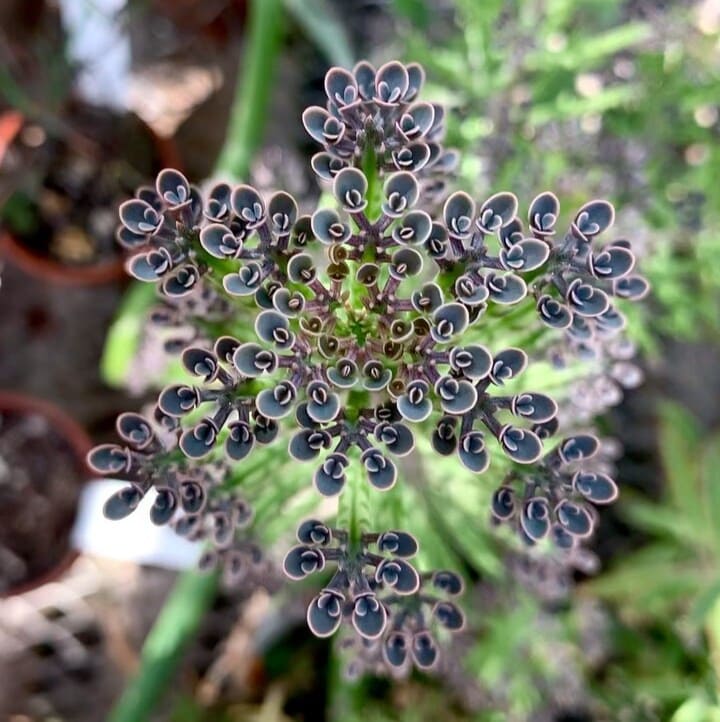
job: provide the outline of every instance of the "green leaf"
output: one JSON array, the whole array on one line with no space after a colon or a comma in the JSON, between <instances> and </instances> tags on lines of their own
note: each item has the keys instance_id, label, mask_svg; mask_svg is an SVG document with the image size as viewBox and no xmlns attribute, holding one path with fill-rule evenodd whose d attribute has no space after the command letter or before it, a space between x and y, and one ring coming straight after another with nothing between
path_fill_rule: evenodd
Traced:
<instances>
[{"instance_id":1,"label":"green leaf","mask_svg":"<svg viewBox=\"0 0 720 722\"><path fill-rule=\"evenodd\" d=\"M179 579L172 591L143 646L138 673L125 690L109 718L109 722L137 722L148 719L150 713L164 693L181 659L186 645L197 630L216 593L218 582L217 575L194 572L184 572Z\"/></svg>"},{"instance_id":2,"label":"green leaf","mask_svg":"<svg viewBox=\"0 0 720 722\"><path fill-rule=\"evenodd\" d=\"M350 69L353 65L355 56L348 33L331 5L325 0L284 0L285 6L308 37L317 47L329 63Z\"/></svg>"},{"instance_id":3,"label":"green leaf","mask_svg":"<svg viewBox=\"0 0 720 722\"><path fill-rule=\"evenodd\" d=\"M156 300L156 285L137 281L133 283L126 293L120 306L117 315L108 332L100 365L101 376L108 385L115 387L122 387L127 383L131 364L137 354L140 344L148 310Z\"/></svg>"}]
</instances>

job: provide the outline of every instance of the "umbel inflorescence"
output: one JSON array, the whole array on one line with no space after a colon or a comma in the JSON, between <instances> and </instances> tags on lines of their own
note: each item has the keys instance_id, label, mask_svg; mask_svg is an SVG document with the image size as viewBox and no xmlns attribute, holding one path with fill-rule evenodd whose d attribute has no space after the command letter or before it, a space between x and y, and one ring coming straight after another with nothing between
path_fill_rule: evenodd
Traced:
<instances>
[{"instance_id":1,"label":"umbel inflorescence","mask_svg":"<svg viewBox=\"0 0 720 722\"><path fill-rule=\"evenodd\" d=\"M626 240L596 242L614 221L610 203L592 200L574 214L565 233L558 233L559 203L553 193L543 193L529 203L525 227L515 195L502 191L479 203L465 192L445 192L458 156L442 147L443 109L417 100L424 76L419 66L390 62L377 70L363 61L351 72L335 68L326 75L327 108L311 107L302 116L307 131L324 149L312 158L312 168L329 193L312 215L300 215L296 201L283 191L264 199L252 186L218 183L203 193L175 169L161 172L154 188L143 188L120 208L119 241L133 252L127 267L133 277L156 284L163 301L153 321L192 329L194 341L178 353L190 380L163 388L152 419L125 413L117 422L123 444L98 446L90 455L90 464L101 473L130 482L108 502L105 513L117 519L133 511L152 487L157 491L150 515L156 523L172 522L180 533L211 542L207 565L220 562L231 578L262 563L258 546L247 539L253 516L240 479L258 450L270 445L304 463L319 498L360 492L349 481L360 468L369 488L382 492L412 480L400 478L399 466L421 437L439 456L452 456L472 474L484 474L497 454L506 477L488 504L497 520L512 522L528 545L551 537L560 548L571 547L592 532L594 513L587 503L607 503L618 494L613 480L583 464L598 450L596 437L581 432L556 440L558 404L548 394L518 386L518 379L545 338L559 334L579 357L597 356L626 323L613 301L639 299L647 290ZM408 561L418 544L406 531L394 530L378 534L367 528L337 528L316 519L302 523L284 565L289 577L299 578L334 564L337 571L308 608L308 624L317 635L330 635L347 618L361 637L379 643L390 666L431 666L438 655L431 624L454 630L463 625L460 609L435 593L458 594L462 583L452 571L416 571ZM511 313L534 333L531 348L487 347L483 322L502 323ZM263 455L267 484L273 483L273 456Z\"/></svg>"}]
</instances>

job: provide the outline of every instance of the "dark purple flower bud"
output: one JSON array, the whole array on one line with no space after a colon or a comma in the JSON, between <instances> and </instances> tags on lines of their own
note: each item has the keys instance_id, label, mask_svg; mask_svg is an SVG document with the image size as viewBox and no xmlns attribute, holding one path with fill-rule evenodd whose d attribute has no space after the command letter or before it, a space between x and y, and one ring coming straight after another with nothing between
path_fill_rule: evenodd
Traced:
<instances>
[{"instance_id":1,"label":"dark purple flower bud","mask_svg":"<svg viewBox=\"0 0 720 722\"><path fill-rule=\"evenodd\" d=\"M475 212L475 204L472 198L468 194L458 191L449 196L443 207L443 219L451 238L464 239L469 238L472 233L472 222Z\"/></svg>"},{"instance_id":2,"label":"dark purple flower bud","mask_svg":"<svg viewBox=\"0 0 720 722\"><path fill-rule=\"evenodd\" d=\"M163 215L160 213L148 203L139 199L132 199L121 204L119 208L119 214L122 224L132 233L145 236L154 234L159 230L163 223Z\"/></svg>"},{"instance_id":3,"label":"dark purple flower bud","mask_svg":"<svg viewBox=\"0 0 720 722\"><path fill-rule=\"evenodd\" d=\"M594 200L582 206L575 218L572 225L573 230L580 239L584 240L588 240L601 233L613 224L615 214L613 206L605 200Z\"/></svg>"},{"instance_id":4,"label":"dark purple flower bud","mask_svg":"<svg viewBox=\"0 0 720 722\"><path fill-rule=\"evenodd\" d=\"M240 185L233 189L230 200L233 211L241 220L248 230L252 230L258 227L264 223L266 218L266 212L265 205L257 190L248 185Z\"/></svg>"},{"instance_id":5,"label":"dark purple flower bud","mask_svg":"<svg viewBox=\"0 0 720 722\"><path fill-rule=\"evenodd\" d=\"M177 507L177 497L172 489L165 487L163 488L158 488L156 497L150 510L150 518L152 522L157 525L163 525L169 522L174 514Z\"/></svg>"},{"instance_id":6,"label":"dark purple flower bud","mask_svg":"<svg viewBox=\"0 0 720 722\"><path fill-rule=\"evenodd\" d=\"M289 452L292 457L300 461L307 461L315 458L324 450L328 449L332 442L332 437L325 431L318 429L304 429L294 434L289 443Z\"/></svg>"},{"instance_id":7,"label":"dark purple flower bud","mask_svg":"<svg viewBox=\"0 0 720 722\"><path fill-rule=\"evenodd\" d=\"M408 651L409 643L407 635L400 631L392 631L385 639L383 643L383 658L391 667L398 668L402 668L406 663L408 659Z\"/></svg>"},{"instance_id":8,"label":"dark purple flower bud","mask_svg":"<svg viewBox=\"0 0 720 722\"><path fill-rule=\"evenodd\" d=\"M584 538L590 535L593 529L593 521L592 517L586 508L582 505L564 499L554 508L555 516L562 527L571 534L575 536Z\"/></svg>"},{"instance_id":9,"label":"dark purple flower bud","mask_svg":"<svg viewBox=\"0 0 720 722\"><path fill-rule=\"evenodd\" d=\"M411 534L401 531L393 531L391 530L384 533L379 536L376 543L380 552L392 554L398 557L406 558L410 558L416 554L418 550L418 544L416 539Z\"/></svg>"},{"instance_id":10,"label":"dark purple flower bud","mask_svg":"<svg viewBox=\"0 0 720 722\"><path fill-rule=\"evenodd\" d=\"M548 533L550 529L550 510L547 500L541 497L535 497L530 499L523 505L520 520L522 530L525 532L531 541L536 542L544 538Z\"/></svg>"},{"instance_id":11,"label":"dark purple flower bud","mask_svg":"<svg viewBox=\"0 0 720 722\"><path fill-rule=\"evenodd\" d=\"M560 203L556 196L550 192L544 192L536 197L531 203L528 215L529 224L534 235L541 236L546 236L554 234L554 230L560 210Z\"/></svg>"},{"instance_id":12,"label":"dark purple flower bud","mask_svg":"<svg viewBox=\"0 0 720 722\"><path fill-rule=\"evenodd\" d=\"M389 176L384 185L384 192L385 200L382 204L382 209L386 216L393 218L399 218L415 205L419 196L419 186L417 181L411 173L402 171L395 173Z\"/></svg>"},{"instance_id":13,"label":"dark purple flower bud","mask_svg":"<svg viewBox=\"0 0 720 722\"><path fill-rule=\"evenodd\" d=\"M615 481L605 474L598 472L579 471L574 475L572 483L575 490L590 501L597 503L611 503L618 497L618 489Z\"/></svg>"},{"instance_id":14,"label":"dark purple flower bud","mask_svg":"<svg viewBox=\"0 0 720 722\"><path fill-rule=\"evenodd\" d=\"M235 461L239 461L249 455L253 448L255 441L255 437L248 423L244 421L235 421L228 425L229 434L225 443L225 449L229 458Z\"/></svg>"},{"instance_id":15,"label":"dark purple flower bud","mask_svg":"<svg viewBox=\"0 0 720 722\"><path fill-rule=\"evenodd\" d=\"M223 285L226 292L231 295L236 296L250 296L257 292L265 278L263 271L258 263L251 261L240 268L237 272L226 275L223 279Z\"/></svg>"},{"instance_id":16,"label":"dark purple flower bud","mask_svg":"<svg viewBox=\"0 0 720 722\"><path fill-rule=\"evenodd\" d=\"M283 569L285 573L290 579L299 580L317 571L322 571L325 567L325 557L322 551L304 545L294 547L286 554L283 564Z\"/></svg>"},{"instance_id":17,"label":"dark purple flower bud","mask_svg":"<svg viewBox=\"0 0 720 722\"><path fill-rule=\"evenodd\" d=\"M383 491L390 489L395 484L397 477L397 470L394 464L378 450L374 448L368 448L363 453L361 457L361 461L365 467L369 482L377 489Z\"/></svg>"},{"instance_id":18,"label":"dark purple flower bud","mask_svg":"<svg viewBox=\"0 0 720 722\"><path fill-rule=\"evenodd\" d=\"M456 419L451 416L444 416L438 423L431 437L431 442L434 450L441 455L447 456L455 452L458 444L458 440L455 433Z\"/></svg>"},{"instance_id":19,"label":"dark purple flower bud","mask_svg":"<svg viewBox=\"0 0 720 722\"><path fill-rule=\"evenodd\" d=\"M322 522L316 519L308 519L301 523L297 531L297 537L300 542L306 544L315 544L323 546L329 544L332 540L332 534L329 528Z\"/></svg>"},{"instance_id":20,"label":"dark purple flower bud","mask_svg":"<svg viewBox=\"0 0 720 722\"><path fill-rule=\"evenodd\" d=\"M387 611L381 602L371 593L367 593L355 598L353 606L352 617L352 623L358 633L365 639L376 639L380 637L385 630L387 623Z\"/></svg>"},{"instance_id":21,"label":"dark purple flower bud","mask_svg":"<svg viewBox=\"0 0 720 722\"><path fill-rule=\"evenodd\" d=\"M463 435L460 439L458 449L458 453L461 461L466 468L476 473L482 473L488 468L489 462L489 456L485 446L484 435L479 431L472 431Z\"/></svg>"},{"instance_id":22,"label":"dark purple flower bud","mask_svg":"<svg viewBox=\"0 0 720 722\"><path fill-rule=\"evenodd\" d=\"M526 464L533 463L539 459L542 454L542 444L540 440L532 431L506 425L501 431L498 438L504 451L510 458L519 463Z\"/></svg>"},{"instance_id":23,"label":"dark purple flower bud","mask_svg":"<svg viewBox=\"0 0 720 722\"><path fill-rule=\"evenodd\" d=\"M397 593L401 595L406 595L411 594L417 591L420 585L420 579L418 574L412 565L401 559L396 558L394 559L384 559L377 567L375 573L375 580L376 582L392 589Z\"/></svg>"},{"instance_id":24,"label":"dark purple flower bud","mask_svg":"<svg viewBox=\"0 0 720 722\"><path fill-rule=\"evenodd\" d=\"M500 386L521 374L527 366L528 360L527 354L520 349L510 348L504 350L495 356L490 373L490 378L493 383Z\"/></svg>"},{"instance_id":25,"label":"dark purple flower bud","mask_svg":"<svg viewBox=\"0 0 720 722\"><path fill-rule=\"evenodd\" d=\"M176 170L167 168L161 171L158 175L156 181L156 189L157 193L163 200L171 211L176 210L185 205L190 203L190 198L191 192L189 183L183 174Z\"/></svg>"},{"instance_id":26,"label":"dark purple flower bud","mask_svg":"<svg viewBox=\"0 0 720 722\"><path fill-rule=\"evenodd\" d=\"M428 398L429 388L427 382L420 380L415 380L408 384L404 394L397 399L397 407L400 414L409 421L416 423L423 421L428 418L432 411L432 401Z\"/></svg>"},{"instance_id":27,"label":"dark purple flower bud","mask_svg":"<svg viewBox=\"0 0 720 722\"><path fill-rule=\"evenodd\" d=\"M119 415L116 422L116 426L119 436L134 449L138 450L142 450L146 448L152 443L155 438L152 428L146 419L142 416L138 414L129 412Z\"/></svg>"},{"instance_id":28,"label":"dark purple flower bud","mask_svg":"<svg viewBox=\"0 0 720 722\"><path fill-rule=\"evenodd\" d=\"M501 521L505 521L511 519L515 515L517 508L515 492L512 488L503 485L494 492L491 503L491 511L494 517Z\"/></svg>"},{"instance_id":29,"label":"dark purple flower bud","mask_svg":"<svg viewBox=\"0 0 720 722\"><path fill-rule=\"evenodd\" d=\"M339 627L342 621L342 610L344 599L339 593L333 590L326 589L318 595L313 600L307 610L307 620L310 630L318 637L327 637L332 635Z\"/></svg>"},{"instance_id":30,"label":"dark purple flower bud","mask_svg":"<svg viewBox=\"0 0 720 722\"><path fill-rule=\"evenodd\" d=\"M128 485L113 494L105 503L103 509L103 513L106 518L113 520L119 520L126 517L134 511L142 500L145 493L141 488L136 485Z\"/></svg>"},{"instance_id":31,"label":"dark purple flower bud","mask_svg":"<svg viewBox=\"0 0 720 722\"><path fill-rule=\"evenodd\" d=\"M428 630L422 630L413 634L411 652L416 665L421 669L430 669L435 665L439 657L437 644Z\"/></svg>"},{"instance_id":32,"label":"dark purple flower bud","mask_svg":"<svg viewBox=\"0 0 720 722\"><path fill-rule=\"evenodd\" d=\"M462 578L455 572L444 570L438 570L433 573L431 578L432 584L435 589L451 596L457 596L463 593L464 585Z\"/></svg>"},{"instance_id":33,"label":"dark purple flower bud","mask_svg":"<svg viewBox=\"0 0 720 722\"><path fill-rule=\"evenodd\" d=\"M256 405L258 410L263 416L274 420L282 418L286 416L291 412L293 404L297 395L297 388L289 381L279 381L278 385L270 389L265 389L258 394L256 400Z\"/></svg>"},{"instance_id":34,"label":"dark purple flower bud","mask_svg":"<svg viewBox=\"0 0 720 722\"><path fill-rule=\"evenodd\" d=\"M433 609L433 615L442 626L451 631L459 631L465 626L465 619L463 614L459 608L451 602L445 601L441 601L436 603Z\"/></svg>"},{"instance_id":35,"label":"dark purple flower bud","mask_svg":"<svg viewBox=\"0 0 720 722\"><path fill-rule=\"evenodd\" d=\"M477 221L478 228L484 233L491 233L499 231L501 228L511 222L517 213L518 207L518 199L514 194L507 192L501 192L492 196L484 202L479 211Z\"/></svg>"},{"instance_id":36,"label":"dark purple flower bud","mask_svg":"<svg viewBox=\"0 0 720 722\"><path fill-rule=\"evenodd\" d=\"M315 486L320 493L325 496L334 496L341 492L346 482L346 477L345 470L348 465L349 461L345 455L338 453L334 453L329 455L315 473L314 478L314 482Z\"/></svg>"}]
</instances>

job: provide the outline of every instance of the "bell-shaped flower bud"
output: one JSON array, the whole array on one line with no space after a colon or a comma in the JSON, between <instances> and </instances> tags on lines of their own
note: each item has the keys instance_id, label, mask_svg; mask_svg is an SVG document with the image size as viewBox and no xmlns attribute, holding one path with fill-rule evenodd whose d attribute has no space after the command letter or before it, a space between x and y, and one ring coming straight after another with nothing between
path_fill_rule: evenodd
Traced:
<instances>
[{"instance_id":1,"label":"bell-shaped flower bud","mask_svg":"<svg viewBox=\"0 0 720 722\"><path fill-rule=\"evenodd\" d=\"M544 192L536 197L532 202L529 209L528 218L530 227L534 235L541 237L553 235L560 210L560 203L556 196L550 192Z\"/></svg>"},{"instance_id":2,"label":"bell-shaped flower bud","mask_svg":"<svg viewBox=\"0 0 720 722\"><path fill-rule=\"evenodd\" d=\"M326 560L323 551L304 545L294 547L288 551L283 562L283 570L288 577L293 580L299 580L304 578L315 572L322 571L325 567Z\"/></svg>"},{"instance_id":3,"label":"bell-shaped flower bud","mask_svg":"<svg viewBox=\"0 0 720 722\"><path fill-rule=\"evenodd\" d=\"M331 453L316 471L314 477L314 485L321 494L325 496L334 496L341 492L346 482L346 475L345 470L348 466L349 460L344 454L336 453Z\"/></svg>"},{"instance_id":4,"label":"bell-shaped flower bud","mask_svg":"<svg viewBox=\"0 0 720 722\"><path fill-rule=\"evenodd\" d=\"M543 450L541 441L532 431L507 425L500 432L498 439L505 453L513 460L519 463L528 464L533 463L539 459Z\"/></svg>"}]
</instances>

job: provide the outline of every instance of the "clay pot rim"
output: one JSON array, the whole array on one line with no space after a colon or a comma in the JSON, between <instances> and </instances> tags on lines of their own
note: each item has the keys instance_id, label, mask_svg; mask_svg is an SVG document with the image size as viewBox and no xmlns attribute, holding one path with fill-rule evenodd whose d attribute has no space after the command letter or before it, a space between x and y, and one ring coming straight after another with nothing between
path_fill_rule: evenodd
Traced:
<instances>
[{"instance_id":1,"label":"clay pot rim","mask_svg":"<svg viewBox=\"0 0 720 722\"><path fill-rule=\"evenodd\" d=\"M6 411L29 414L33 413L41 415L50 420L56 432L69 443L83 472L83 478L80 484L84 485L93 476L86 462L86 456L93 446L93 442L83 427L64 411L54 404L42 399L16 392L0 389L0 412ZM72 565L80 555L77 549L70 548L64 556L48 571L1 592L0 599L26 593L55 580L64 574Z\"/></svg>"},{"instance_id":2,"label":"clay pot rim","mask_svg":"<svg viewBox=\"0 0 720 722\"><path fill-rule=\"evenodd\" d=\"M31 251L14 235L4 228L0 233L0 257L33 277L59 285L74 286L96 286L127 278L125 267L126 258L122 255L85 266L72 266ZM180 157L178 148L173 138L160 136L140 117L136 116L140 125L145 128L151 139L161 165L181 169ZM15 130L12 138L6 139L9 145L22 126Z\"/></svg>"}]
</instances>

